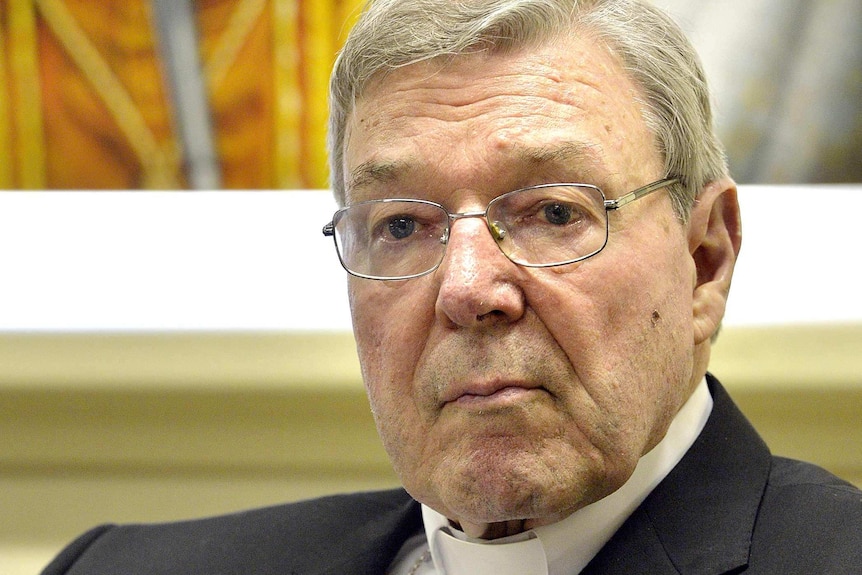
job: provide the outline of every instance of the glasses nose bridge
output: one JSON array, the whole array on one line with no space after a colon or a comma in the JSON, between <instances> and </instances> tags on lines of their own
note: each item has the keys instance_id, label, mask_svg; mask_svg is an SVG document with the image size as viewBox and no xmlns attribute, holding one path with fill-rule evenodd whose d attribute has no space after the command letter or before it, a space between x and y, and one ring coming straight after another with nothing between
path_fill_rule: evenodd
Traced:
<instances>
[{"instance_id":1,"label":"glasses nose bridge","mask_svg":"<svg viewBox=\"0 0 862 575\"><path fill-rule=\"evenodd\" d=\"M456 221L461 219L472 218L481 218L486 219L487 213L487 209L479 211L460 212L452 213L447 212L448 217L450 221L450 225Z\"/></svg>"},{"instance_id":2,"label":"glasses nose bridge","mask_svg":"<svg viewBox=\"0 0 862 575\"><path fill-rule=\"evenodd\" d=\"M449 223L446 236L447 243L451 233L451 229L455 222L462 219L475 218L481 218L485 224L495 242L499 246L504 237L506 232L495 222L491 222L488 217L489 206L484 210L451 213L447 212Z\"/></svg>"}]
</instances>

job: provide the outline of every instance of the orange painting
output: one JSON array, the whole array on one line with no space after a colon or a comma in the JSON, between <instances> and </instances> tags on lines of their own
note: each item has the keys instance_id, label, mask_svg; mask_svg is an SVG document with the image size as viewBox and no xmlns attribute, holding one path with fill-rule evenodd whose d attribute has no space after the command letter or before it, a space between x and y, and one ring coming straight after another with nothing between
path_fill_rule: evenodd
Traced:
<instances>
[{"instance_id":1,"label":"orange painting","mask_svg":"<svg viewBox=\"0 0 862 575\"><path fill-rule=\"evenodd\" d=\"M181 189L189 187L188 167L177 126L178 121L151 0L0 0L0 189ZM193 0L194 31L222 189L274 189L325 188L328 184L325 145L326 101L328 73L360 0Z\"/></svg>"}]
</instances>

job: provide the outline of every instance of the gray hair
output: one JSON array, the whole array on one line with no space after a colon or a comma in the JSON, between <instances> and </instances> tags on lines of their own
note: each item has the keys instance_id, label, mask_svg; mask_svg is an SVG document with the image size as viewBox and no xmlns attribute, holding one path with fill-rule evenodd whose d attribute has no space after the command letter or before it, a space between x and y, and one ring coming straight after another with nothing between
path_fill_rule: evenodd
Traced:
<instances>
[{"instance_id":1,"label":"gray hair","mask_svg":"<svg viewBox=\"0 0 862 575\"><path fill-rule=\"evenodd\" d=\"M714 131L710 98L705 76L697 54L679 26L662 11L645 2L633 0L370 0L339 55L330 80L330 115L328 139L331 185L339 205L345 202L344 146L347 123L356 103L373 77L417 62L454 57L479 50L504 52L540 44L583 29L607 44L642 91L642 114L664 159L665 175L681 180L670 191L677 214L686 220L700 188L728 173L724 151Z\"/></svg>"}]
</instances>

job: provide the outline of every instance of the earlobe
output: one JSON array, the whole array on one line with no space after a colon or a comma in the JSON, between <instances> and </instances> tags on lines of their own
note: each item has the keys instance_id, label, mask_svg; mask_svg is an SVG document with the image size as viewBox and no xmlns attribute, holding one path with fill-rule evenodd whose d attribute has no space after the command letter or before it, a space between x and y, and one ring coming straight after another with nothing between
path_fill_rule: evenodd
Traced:
<instances>
[{"instance_id":1,"label":"earlobe","mask_svg":"<svg viewBox=\"0 0 862 575\"><path fill-rule=\"evenodd\" d=\"M695 265L696 275L693 294L693 321L695 344L701 344L716 335L724 314L734 268L741 244L741 224L736 185L730 178L726 177L710 183L700 193L692 210L689 226L689 249Z\"/></svg>"}]
</instances>

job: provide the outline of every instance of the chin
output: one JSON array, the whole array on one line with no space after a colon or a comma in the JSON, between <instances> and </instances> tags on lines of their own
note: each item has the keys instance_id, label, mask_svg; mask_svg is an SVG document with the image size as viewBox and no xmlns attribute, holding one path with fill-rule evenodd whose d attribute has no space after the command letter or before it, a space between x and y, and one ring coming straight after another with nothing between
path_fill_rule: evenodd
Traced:
<instances>
[{"instance_id":1,"label":"chin","mask_svg":"<svg viewBox=\"0 0 862 575\"><path fill-rule=\"evenodd\" d=\"M433 482L425 485L435 493L428 504L450 517L477 523L493 523L518 520L530 520L541 522L542 518L560 518L604 497L620 486L609 481L602 466L572 464L578 461L577 457L569 458L567 466L554 466L540 456L532 453L520 460L487 454L464 460L428 475Z\"/></svg>"}]
</instances>

